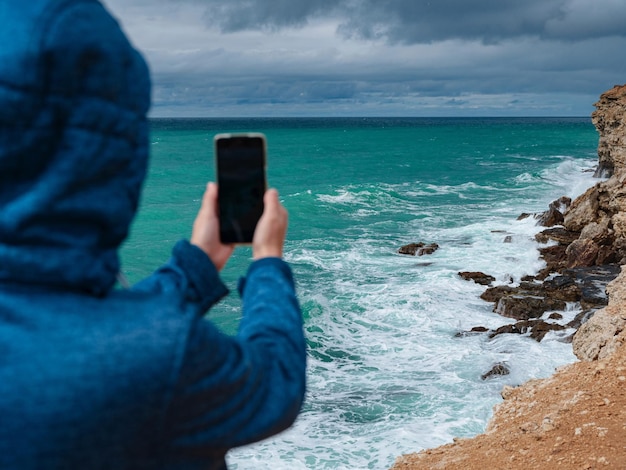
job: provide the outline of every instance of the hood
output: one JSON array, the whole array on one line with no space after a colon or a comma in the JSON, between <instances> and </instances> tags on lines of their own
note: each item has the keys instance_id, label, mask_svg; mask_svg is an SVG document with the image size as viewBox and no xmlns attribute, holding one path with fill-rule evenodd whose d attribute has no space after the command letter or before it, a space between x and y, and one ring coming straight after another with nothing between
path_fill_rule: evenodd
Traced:
<instances>
[{"instance_id":1,"label":"hood","mask_svg":"<svg viewBox=\"0 0 626 470\"><path fill-rule=\"evenodd\" d=\"M0 97L0 281L39 284L90 292L101 296L113 287L119 267L118 248L127 235L137 208L148 161L148 124L146 116L150 100L149 74L144 60L128 41L117 23L99 2L87 0L30 0L1 2L0 8Z\"/></svg>"}]
</instances>

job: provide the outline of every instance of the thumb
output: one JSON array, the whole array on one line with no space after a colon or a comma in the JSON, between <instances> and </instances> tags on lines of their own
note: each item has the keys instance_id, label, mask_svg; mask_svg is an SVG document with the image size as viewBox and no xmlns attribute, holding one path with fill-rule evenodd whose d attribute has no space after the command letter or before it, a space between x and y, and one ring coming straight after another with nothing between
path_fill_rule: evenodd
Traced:
<instances>
[{"instance_id":1,"label":"thumb","mask_svg":"<svg viewBox=\"0 0 626 470\"><path fill-rule=\"evenodd\" d=\"M276 189L271 188L266 191L264 196L264 200L265 210L269 213L275 213L278 209L280 204L279 203L278 193Z\"/></svg>"},{"instance_id":2,"label":"thumb","mask_svg":"<svg viewBox=\"0 0 626 470\"><path fill-rule=\"evenodd\" d=\"M212 182L208 183L205 191L203 197L201 205L201 211L203 211L207 217L211 218L217 216L217 207L218 189L216 184Z\"/></svg>"}]
</instances>

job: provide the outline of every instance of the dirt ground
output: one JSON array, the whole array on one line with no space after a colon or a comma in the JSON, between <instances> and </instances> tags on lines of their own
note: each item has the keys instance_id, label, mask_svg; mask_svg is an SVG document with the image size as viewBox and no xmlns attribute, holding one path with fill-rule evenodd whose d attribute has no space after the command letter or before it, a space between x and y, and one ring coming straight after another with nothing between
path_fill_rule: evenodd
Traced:
<instances>
[{"instance_id":1,"label":"dirt ground","mask_svg":"<svg viewBox=\"0 0 626 470\"><path fill-rule=\"evenodd\" d=\"M392 470L408 469L519 470L542 469L626 469L626 346L622 346L611 356L602 360L590 362L580 362L564 367L548 379L534 380L516 388L506 387L502 393L505 400L495 408L494 415L485 434L469 439L458 439L454 443L437 448L399 457Z\"/></svg>"}]
</instances>

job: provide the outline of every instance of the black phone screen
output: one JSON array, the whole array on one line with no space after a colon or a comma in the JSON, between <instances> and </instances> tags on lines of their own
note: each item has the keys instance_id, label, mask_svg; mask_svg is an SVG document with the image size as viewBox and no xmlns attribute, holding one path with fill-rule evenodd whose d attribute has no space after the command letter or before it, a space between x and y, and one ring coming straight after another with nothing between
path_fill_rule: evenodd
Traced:
<instances>
[{"instance_id":1,"label":"black phone screen","mask_svg":"<svg viewBox=\"0 0 626 470\"><path fill-rule=\"evenodd\" d=\"M218 190L218 200L220 224L220 236L222 243L251 243L257 223L263 212L264 207L263 198L266 189L265 166L265 140L263 136L239 136L235 135L226 137L217 136L215 142Z\"/></svg>"}]
</instances>

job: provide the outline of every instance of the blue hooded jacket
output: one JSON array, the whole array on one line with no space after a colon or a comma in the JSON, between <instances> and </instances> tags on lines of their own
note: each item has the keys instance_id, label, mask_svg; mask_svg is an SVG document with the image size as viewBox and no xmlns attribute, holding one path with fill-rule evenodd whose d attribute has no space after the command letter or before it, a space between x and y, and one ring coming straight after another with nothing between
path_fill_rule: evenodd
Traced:
<instances>
[{"instance_id":1,"label":"blue hooded jacket","mask_svg":"<svg viewBox=\"0 0 626 470\"><path fill-rule=\"evenodd\" d=\"M263 439L290 426L300 410L305 390L305 348L301 315L289 266L277 257L252 262L241 290L244 315L235 338L224 335L203 316L227 291L210 259L198 248L183 240L174 246L171 259L153 275L127 291L113 288L119 268L118 249L135 214L148 160L148 121L150 85L147 67L114 20L97 0L9 0L0 2L0 240L0 469L224 469L224 456L230 448Z\"/></svg>"}]
</instances>

